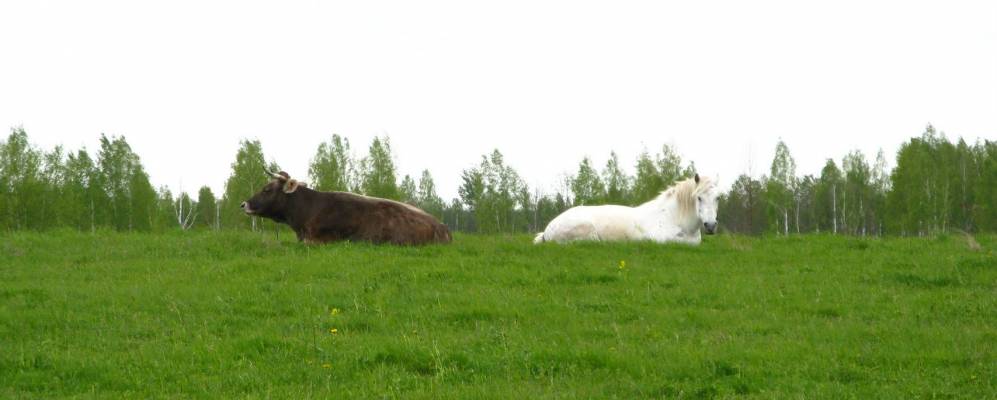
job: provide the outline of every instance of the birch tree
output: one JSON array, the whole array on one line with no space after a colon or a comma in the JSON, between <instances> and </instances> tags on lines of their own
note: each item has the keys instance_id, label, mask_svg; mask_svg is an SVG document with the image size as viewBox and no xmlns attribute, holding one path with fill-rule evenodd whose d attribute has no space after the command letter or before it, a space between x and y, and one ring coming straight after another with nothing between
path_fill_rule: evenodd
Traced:
<instances>
[{"instance_id":1,"label":"birch tree","mask_svg":"<svg viewBox=\"0 0 997 400\"><path fill-rule=\"evenodd\" d=\"M633 202L637 204L645 202L657 196L664 188L664 184L661 175L658 171L657 166L645 147L639 155L635 166L636 172L633 185Z\"/></svg>"},{"instance_id":2,"label":"birch tree","mask_svg":"<svg viewBox=\"0 0 997 400\"><path fill-rule=\"evenodd\" d=\"M585 156L580 163L577 172L572 179L571 186L575 205L593 205L605 203L606 191L605 186L597 171L593 168L591 160Z\"/></svg>"},{"instance_id":3,"label":"birch tree","mask_svg":"<svg viewBox=\"0 0 997 400\"><path fill-rule=\"evenodd\" d=\"M354 162L350 154L350 145L349 140L334 134L329 142L325 142L320 144L310 164L308 173L311 180L312 187L317 190L326 191L349 191L357 185L353 181L352 174L355 169Z\"/></svg>"},{"instance_id":4,"label":"birch tree","mask_svg":"<svg viewBox=\"0 0 997 400\"><path fill-rule=\"evenodd\" d=\"M610 204L634 204L630 194L631 178L620 167L618 155L613 150L610 155L605 167L602 172L602 178L606 188L605 201Z\"/></svg>"},{"instance_id":5,"label":"birch tree","mask_svg":"<svg viewBox=\"0 0 997 400\"><path fill-rule=\"evenodd\" d=\"M437 193L436 185L428 169L422 171L418 184L416 195L416 202L419 207L428 213L442 219L443 215L444 203L442 199Z\"/></svg>"},{"instance_id":6,"label":"birch tree","mask_svg":"<svg viewBox=\"0 0 997 400\"><path fill-rule=\"evenodd\" d=\"M774 157L770 169L770 173L765 183L766 195L770 208L769 216L773 221L777 221L776 226L781 226L782 234L789 235L790 212L796 204L795 198L796 186L796 164L784 142L781 140L777 143Z\"/></svg>"},{"instance_id":7,"label":"birch tree","mask_svg":"<svg viewBox=\"0 0 997 400\"><path fill-rule=\"evenodd\" d=\"M396 170L388 137L381 138L375 137L370 146L367 156L362 159L361 166L360 187L363 193L370 196L399 200L401 195L397 184Z\"/></svg>"},{"instance_id":8,"label":"birch tree","mask_svg":"<svg viewBox=\"0 0 997 400\"><path fill-rule=\"evenodd\" d=\"M197 215L197 206L186 192L182 192L182 186L180 194L173 203L173 210L176 224L180 229L185 231L190 229L194 225Z\"/></svg>"},{"instance_id":9,"label":"birch tree","mask_svg":"<svg viewBox=\"0 0 997 400\"><path fill-rule=\"evenodd\" d=\"M842 175L834 160L829 158L822 169L815 190L815 207L817 210L817 227L818 231L823 230L836 234L838 233L839 218L839 192L842 188Z\"/></svg>"},{"instance_id":10,"label":"birch tree","mask_svg":"<svg viewBox=\"0 0 997 400\"><path fill-rule=\"evenodd\" d=\"M249 198L271 179L266 175L265 171L277 171L281 169L274 163L266 164L262 147L260 140L242 140L234 161L231 165L232 172L225 184L225 191L221 203L221 228L247 228L256 231L261 222L257 217L247 217L240 207L241 203Z\"/></svg>"},{"instance_id":11,"label":"birch tree","mask_svg":"<svg viewBox=\"0 0 997 400\"><path fill-rule=\"evenodd\" d=\"M417 197L416 190L417 192L416 184L414 180L410 175L406 174L403 178L401 183L398 188L400 197L400 201L413 205L418 205Z\"/></svg>"}]
</instances>

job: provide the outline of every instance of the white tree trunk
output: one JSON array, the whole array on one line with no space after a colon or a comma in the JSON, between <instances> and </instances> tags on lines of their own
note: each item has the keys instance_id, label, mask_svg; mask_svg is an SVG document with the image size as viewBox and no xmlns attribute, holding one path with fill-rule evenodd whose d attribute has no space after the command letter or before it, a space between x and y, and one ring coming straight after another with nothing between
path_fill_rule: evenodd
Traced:
<instances>
[{"instance_id":1,"label":"white tree trunk","mask_svg":"<svg viewBox=\"0 0 997 400\"><path fill-rule=\"evenodd\" d=\"M861 219L861 235L865 237L866 231L866 221L864 213L863 204L861 197L859 200L859 215Z\"/></svg>"},{"instance_id":2,"label":"white tree trunk","mask_svg":"<svg viewBox=\"0 0 997 400\"><path fill-rule=\"evenodd\" d=\"M795 206L796 204L795 211L795 224L797 232L799 235L801 233L800 226L800 201L798 196L796 199Z\"/></svg>"},{"instance_id":3,"label":"white tree trunk","mask_svg":"<svg viewBox=\"0 0 997 400\"><path fill-rule=\"evenodd\" d=\"M196 213L193 207L185 210L184 205L184 197L181 191L181 195L174 205L174 213L179 227L183 230L187 230L191 228L196 217Z\"/></svg>"}]
</instances>

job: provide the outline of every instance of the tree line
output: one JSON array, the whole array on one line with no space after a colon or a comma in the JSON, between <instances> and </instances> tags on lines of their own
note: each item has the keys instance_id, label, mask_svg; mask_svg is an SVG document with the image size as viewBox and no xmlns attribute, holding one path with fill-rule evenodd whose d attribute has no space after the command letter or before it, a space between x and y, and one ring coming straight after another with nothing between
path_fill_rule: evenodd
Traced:
<instances>
[{"instance_id":1,"label":"tree line","mask_svg":"<svg viewBox=\"0 0 997 400\"><path fill-rule=\"evenodd\" d=\"M727 230L755 234L773 232L783 234L811 232L858 235L924 235L955 230L970 232L997 232L997 194L993 191L997 183L997 142L988 140L971 145L960 139L955 143L929 125L919 137L914 137L902 144L896 156L896 165L888 170L885 153L880 149L872 163L859 151L848 152L838 164L834 159L828 159L818 175L797 176L794 161L785 143L779 142L768 174L757 179L743 174L734 181L730 191L722 196L719 213Z\"/></svg>"},{"instance_id":2,"label":"tree line","mask_svg":"<svg viewBox=\"0 0 997 400\"><path fill-rule=\"evenodd\" d=\"M960 138L955 144L929 124L924 133L903 143L890 170L883 150L871 162L858 150L847 153L839 162L828 158L819 175L797 175L795 160L786 144L779 140L768 174L756 178L745 174L735 179L730 190L720 196L721 230L747 234L827 233L857 235L922 235L958 229L969 232L997 232L997 160L997 142L986 140L970 145ZM231 172L220 197L203 185L193 197L185 192L174 194L166 186L154 187L137 156L122 136L100 136L99 147L93 155L85 148L67 152L61 145L45 152L32 145L24 128L14 128L0 146L0 227L3 231L66 228L81 230L158 231L170 229L280 229L275 223L245 216L238 206L268 181L262 170L280 171L278 163L266 160L259 140L242 140L231 166ZM348 138L335 135L318 146L308 168L309 185L316 190L354 192L413 204L438 217L453 230L466 232L505 233L541 231L551 219L571 206L603 204L636 205L650 200L672 184L695 174L695 164L684 162L673 147L664 144L655 154L643 149L634 162L635 175L628 174L614 151L600 169L588 156L550 192L529 187L497 148L461 172L457 198L446 201L439 196L431 172L424 169L418 177L399 176L389 137L374 137L364 156L356 156Z\"/></svg>"}]
</instances>

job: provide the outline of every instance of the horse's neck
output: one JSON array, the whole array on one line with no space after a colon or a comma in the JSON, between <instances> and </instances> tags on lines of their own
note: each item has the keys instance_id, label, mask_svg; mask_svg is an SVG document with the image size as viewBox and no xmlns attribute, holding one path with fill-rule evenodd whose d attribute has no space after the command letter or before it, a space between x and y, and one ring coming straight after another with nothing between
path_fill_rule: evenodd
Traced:
<instances>
[{"instance_id":1,"label":"horse's neck","mask_svg":"<svg viewBox=\"0 0 997 400\"><path fill-rule=\"evenodd\" d=\"M669 197L664 199L654 199L637 207L641 215L641 219L657 226L666 224L678 227L683 231L690 232L694 230L698 233L698 224L692 218L680 216L677 200L673 197Z\"/></svg>"}]
</instances>

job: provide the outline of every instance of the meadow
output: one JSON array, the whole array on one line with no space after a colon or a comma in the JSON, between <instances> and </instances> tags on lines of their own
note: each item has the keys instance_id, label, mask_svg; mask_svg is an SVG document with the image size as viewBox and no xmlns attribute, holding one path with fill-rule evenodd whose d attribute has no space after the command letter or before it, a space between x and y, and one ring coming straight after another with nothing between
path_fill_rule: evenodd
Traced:
<instances>
[{"instance_id":1,"label":"meadow","mask_svg":"<svg viewBox=\"0 0 997 400\"><path fill-rule=\"evenodd\" d=\"M971 249L962 235L881 239L811 235L755 238L726 235L707 237L700 247L638 243L530 244L531 237L458 235L452 245L409 248L347 243L306 247L291 236L245 232L195 232L159 234L57 232L3 234L0 244L0 398L679 398L996 398L997 390L997 236L977 236L981 249Z\"/></svg>"}]
</instances>

